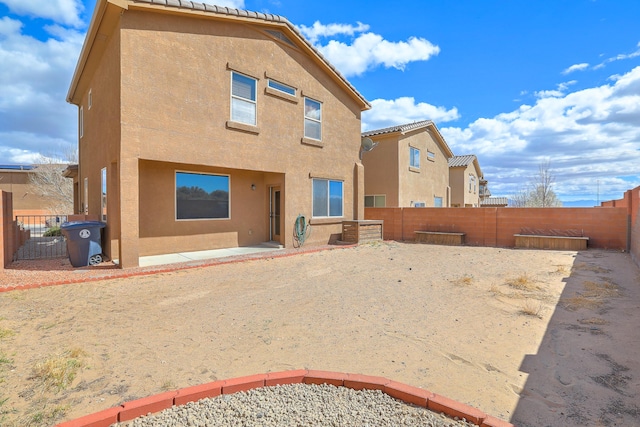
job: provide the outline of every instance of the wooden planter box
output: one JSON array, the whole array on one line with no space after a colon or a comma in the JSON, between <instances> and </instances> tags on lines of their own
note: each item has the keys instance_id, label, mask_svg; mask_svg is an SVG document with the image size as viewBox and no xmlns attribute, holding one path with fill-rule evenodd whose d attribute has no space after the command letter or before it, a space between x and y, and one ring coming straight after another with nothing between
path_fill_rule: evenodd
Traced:
<instances>
[{"instance_id":1,"label":"wooden planter box","mask_svg":"<svg viewBox=\"0 0 640 427\"><path fill-rule=\"evenodd\" d=\"M515 234L515 247L519 248L542 249L567 250L577 251L586 250L589 238L587 237L559 236L526 235L520 234Z\"/></svg>"},{"instance_id":2,"label":"wooden planter box","mask_svg":"<svg viewBox=\"0 0 640 427\"><path fill-rule=\"evenodd\" d=\"M465 233L449 232L441 232L419 231L415 231L415 241L418 243L445 245L459 246L464 244Z\"/></svg>"},{"instance_id":3,"label":"wooden planter box","mask_svg":"<svg viewBox=\"0 0 640 427\"><path fill-rule=\"evenodd\" d=\"M351 221L343 221L342 226L342 242L357 243L371 241L381 241L383 238L383 220L353 220Z\"/></svg>"}]
</instances>

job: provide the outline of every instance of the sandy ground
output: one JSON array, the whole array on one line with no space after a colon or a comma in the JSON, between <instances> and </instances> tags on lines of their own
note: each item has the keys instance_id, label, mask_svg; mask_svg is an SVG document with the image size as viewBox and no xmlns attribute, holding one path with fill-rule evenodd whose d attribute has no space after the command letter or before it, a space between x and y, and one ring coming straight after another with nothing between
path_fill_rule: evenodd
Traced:
<instances>
[{"instance_id":1,"label":"sandy ground","mask_svg":"<svg viewBox=\"0 0 640 427\"><path fill-rule=\"evenodd\" d=\"M579 252L517 250L474 247L450 247L387 242L279 258L268 258L158 274L0 293L0 426L47 426L160 392L221 379L266 372L304 368L378 375L423 388L471 405L520 426L640 426L640 272L626 253L593 250ZM65 384L60 366L70 373Z\"/></svg>"}]
</instances>

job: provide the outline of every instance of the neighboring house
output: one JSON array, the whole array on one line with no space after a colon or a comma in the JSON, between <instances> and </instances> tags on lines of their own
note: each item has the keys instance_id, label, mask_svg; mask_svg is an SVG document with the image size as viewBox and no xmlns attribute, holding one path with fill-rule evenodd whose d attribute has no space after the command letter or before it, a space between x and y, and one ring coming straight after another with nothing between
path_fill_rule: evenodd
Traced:
<instances>
[{"instance_id":1,"label":"neighboring house","mask_svg":"<svg viewBox=\"0 0 640 427\"><path fill-rule=\"evenodd\" d=\"M0 191L12 192L13 208L14 216L19 215L40 215L63 214L72 212L57 212L55 208L61 202L55 197L42 195L32 182L31 177L35 172L38 165L0 165ZM55 165L60 167L62 171L63 166Z\"/></svg>"},{"instance_id":2,"label":"neighboring house","mask_svg":"<svg viewBox=\"0 0 640 427\"><path fill-rule=\"evenodd\" d=\"M316 245L340 236L342 220L364 219L364 169L359 159L361 112L371 107L361 94L307 42L294 26L283 17L191 2L167 0L98 0L66 99L79 107L79 189L82 212L99 216L106 224L103 251L125 268L138 265L139 256L253 245L272 240L288 247L293 245L299 214L313 227L308 242Z\"/></svg>"},{"instance_id":3,"label":"neighboring house","mask_svg":"<svg viewBox=\"0 0 640 427\"><path fill-rule=\"evenodd\" d=\"M377 145L373 150L362 154L362 162L365 168L365 207L448 207L450 203L449 171L448 159L454 155L446 142L433 122L429 120L364 132L361 137L372 139Z\"/></svg>"},{"instance_id":4,"label":"neighboring house","mask_svg":"<svg viewBox=\"0 0 640 427\"><path fill-rule=\"evenodd\" d=\"M451 207L476 207L480 206L480 195L486 188L486 181L483 179L481 170L476 155L464 155L462 156L453 156L448 160L449 168L449 177L451 188ZM485 181L485 185L481 187L481 181Z\"/></svg>"},{"instance_id":5,"label":"neighboring house","mask_svg":"<svg viewBox=\"0 0 640 427\"><path fill-rule=\"evenodd\" d=\"M489 188L488 187L488 182L485 178L480 178L480 187L479 191L480 191L479 195L481 204L482 204L482 201L486 199L491 197L491 193Z\"/></svg>"},{"instance_id":6,"label":"neighboring house","mask_svg":"<svg viewBox=\"0 0 640 427\"><path fill-rule=\"evenodd\" d=\"M481 201L480 204L481 207L504 207L508 206L508 198L506 197L489 197Z\"/></svg>"}]
</instances>

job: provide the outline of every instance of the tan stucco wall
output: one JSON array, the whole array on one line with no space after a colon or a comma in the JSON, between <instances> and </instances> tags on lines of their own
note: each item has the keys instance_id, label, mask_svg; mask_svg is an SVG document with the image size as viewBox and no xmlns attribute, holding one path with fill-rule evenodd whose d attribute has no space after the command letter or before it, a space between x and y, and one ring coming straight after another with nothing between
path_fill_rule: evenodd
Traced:
<instances>
[{"instance_id":1,"label":"tan stucco wall","mask_svg":"<svg viewBox=\"0 0 640 427\"><path fill-rule=\"evenodd\" d=\"M50 212L50 207L57 205L58 201L54 199L41 196L36 193L30 182L29 176L33 172L4 170L0 172L0 191L10 192L13 193L13 208L16 215L25 214L29 214L33 215L38 214L65 213L67 212Z\"/></svg>"},{"instance_id":2,"label":"tan stucco wall","mask_svg":"<svg viewBox=\"0 0 640 427\"><path fill-rule=\"evenodd\" d=\"M120 28L110 41L100 66L90 83L94 101L91 114L87 114L87 92L83 96L85 132L80 142L81 169L79 175L81 186L85 176L89 178L89 214L100 212L100 168L109 166L108 212L109 249L124 267L136 265L138 256L170 252L226 247L258 243L268 239L268 190L271 185L280 185L282 192L282 243L289 247L293 242L293 225L298 213L312 220L313 230L308 243L325 243L340 232L342 219L354 219L364 189L353 186L363 169L357 167L360 142L360 113L362 105L346 92L315 62L302 51L270 38L256 26L175 14L127 10L121 15ZM225 172L231 176L231 220L175 221L175 169L187 171ZM227 65L258 80L257 103L257 128L249 132L229 128L230 112L231 71ZM329 220L312 218L312 177L344 181L344 217ZM322 142L319 146L301 143L304 130L304 94L322 103ZM266 94L267 76L298 89L295 101ZM99 102L105 110L96 110Z\"/></svg>"},{"instance_id":3,"label":"tan stucco wall","mask_svg":"<svg viewBox=\"0 0 640 427\"><path fill-rule=\"evenodd\" d=\"M480 199L479 197L480 191L480 179L475 165L472 163L465 167L463 166L452 168L451 167L449 172L450 176L452 199L452 205L459 205L459 207L478 207ZM474 176L476 180L475 191L473 187L470 192L469 190L470 174Z\"/></svg>"},{"instance_id":4,"label":"tan stucco wall","mask_svg":"<svg viewBox=\"0 0 640 427\"><path fill-rule=\"evenodd\" d=\"M379 136L374 139L378 144L372 151L363 153L362 162L364 166L365 182L365 195L386 195L386 207L398 207L399 203L398 199L399 195L399 176L398 141L397 136L387 137Z\"/></svg>"},{"instance_id":5,"label":"tan stucco wall","mask_svg":"<svg viewBox=\"0 0 640 427\"><path fill-rule=\"evenodd\" d=\"M363 162L365 169L365 195L387 195L386 202L386 207L412 207L414 202L424 202L427 207L434 207L434 197L442 197L444 207L448 206L450 196L448 188L449 182L448 157L441 145L436 141L426 129L424 128L403 135L396 133L388 136L380 135L371 138L380 144L370 152L363 155ZM410 168L410 146L420 150L420 169ZM434 153L435 157L434 161L427 160L427 151Z\"/></svg>"},{"instance_id":6,"label":"tan stucco wall","mask_svg":"<svg viewBox=\"0 0 640 427\"><path fill-rule=\"evenodd\" d=\"M88 215L100 218L101 210L101 169L107 167L107 226L104 231L103 252L111 258L119 258L118 249L120 221L118 171L120 139L120 38L117 31L107 42L107 47L95 73L89 81L87 90L82 97L82 102L84 122L83 135L79 140L78 191L81 205L88 203ZM88 183L88 200L84 200L85 188L85 177ZM89 109L89 89L91 93L91 106Z\"/></svg>"}]
</instances>

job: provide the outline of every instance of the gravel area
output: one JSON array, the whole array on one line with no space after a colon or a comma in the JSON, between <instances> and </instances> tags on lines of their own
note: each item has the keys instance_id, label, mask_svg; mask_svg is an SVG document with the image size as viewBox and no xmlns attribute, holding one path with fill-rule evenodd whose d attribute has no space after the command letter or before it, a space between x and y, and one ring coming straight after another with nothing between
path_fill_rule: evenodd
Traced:
<instances>
[{"instance_id":1,"label":"gravel area","mask_svg":"<svg viewBox=\"0 0 640 427\"><path fill-rule=\"evenodd\" d=\"M357 390L329 385L296 384L259 388L248 391L204 399L168 409L156 414L141 417L126 423L115 424L116 427L203 427L207 426L224 427L238 426L249 427L304 426L333 426L340 427L359 426L414 426L437 427L468 427L474 424L449 418L438 413L397 400L379 390Z\"/></svg>"}]
</instances>

